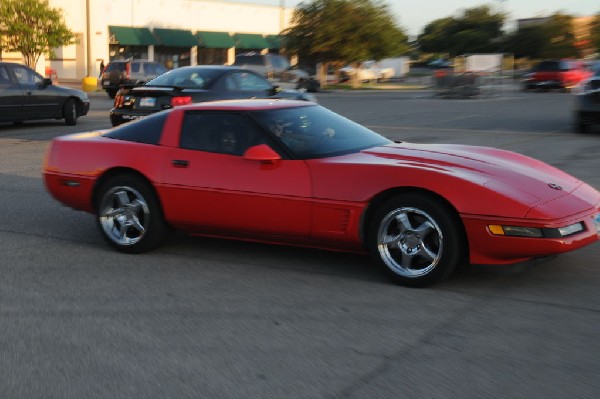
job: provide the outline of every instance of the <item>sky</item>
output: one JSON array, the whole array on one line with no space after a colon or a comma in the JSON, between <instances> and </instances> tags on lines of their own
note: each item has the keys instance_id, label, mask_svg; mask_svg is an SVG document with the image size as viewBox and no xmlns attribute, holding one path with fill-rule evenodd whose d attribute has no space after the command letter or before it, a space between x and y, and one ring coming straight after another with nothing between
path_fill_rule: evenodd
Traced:
<instances>
[{"instance_id":1,"label":"sky","mask_svg":"<svg viewBox=\"0 0 600 399\"><path fill-rule=\"evenodd\" d=\"M564 12L574 16L582 16L593 15L600 12L600 0L492 0L488 1L480 0L383 0L389 5L392 12L396 18L399 26L410 36L417 36L429 22L437 19L460 14L461 10L487 4L508 13L509 22L517 19L546 16L558 11ZM283 4L287 7L294 7L303 0L228 0L230 1L272 5L277 6Z\"/></svg>"}]
</instances>

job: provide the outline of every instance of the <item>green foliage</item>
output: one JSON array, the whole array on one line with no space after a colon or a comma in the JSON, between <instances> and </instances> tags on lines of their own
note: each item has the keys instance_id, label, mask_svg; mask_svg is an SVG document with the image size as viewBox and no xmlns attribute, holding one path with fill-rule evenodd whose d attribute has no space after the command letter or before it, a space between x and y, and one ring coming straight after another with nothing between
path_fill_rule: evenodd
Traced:
<instances>
[{"instance_id":1,"label":"green foliage","mask_svg":"<svg viewBox=\"0 0 600 399\"><path fill-rule=\"evenodd\" d=\"M299 55L300 59L304 62L338 63L342 64L373 59L378 60L386 57L399 55L408 50L407 37L401 29L397 27L387 6L379 0L315 0L309 3L300 3L292 18L292 26L282 33L286 50Z\"/></svg>"},{"instance_id":2,"label":"green foliage","mask_svg":"<svg viewBox=\"0 0 600 399\"><path fill-rule=\"evenodd\" d=\"M498 40L502 34L502 25L507 17L502 13L494 13L490 6L485 5L464 10L460 17L448 17L435 20L428 24L418 39L422 51L432 53L448 53L451 57L467 53L495 52L498 48Z\"/></svg>"},{"instance_id":3,"label":"green foliage","mask_svg":"<svg viewBox=\"0 0 600 399\"><path fill-rule=\"evenodd\" d=\"M579 56L575 43L573 31L572 16L559 13L555 13L546 21L539 24L522 28L506 38L502 48L506 51L511 52L517 57L542 58L566 58Z\"/></svg>"},{"instance_id":4,"label":"green foliage","mask_svg":"<svg viewBox=\"0 0 600 399\"><path fill-rule=\"evenodd\" d=\"M549 41L542 52L542 57L547 58L561 58L576 57L578 56L578 52L574 44L575 40L573 30L572 16L559 13L556 13L551 16L549 21L544 24L544 29L546 30Z\"/></svg>"},{"instance_id":5,"label":"green foliage","mask_svg":"<svg viewBox=\"0 0 600 399\"><path fill-rule=\"evenodd\" d=\"M592 45L597 53L600 53L600 13L599 13L597 14L596 14L591 24L590 29L590 38Z\"/></svg>"},{"instance_id":6,"label":"green foliage","mask_svg":"<svg viewBox=\"0 0 600 399\"><path fill-rule=\"evenodd\" d=\"M63 21L62 10L50 8L48 0L0 0L0 19L4 24L6 28L3 40L3 51L20 52L23 57L25 64L34 68L40 56L45 53L52 56L52 49L62 46L71 44L75 42L75 37Z\"/></svg>"},{"instance_id":7,"label":"green foliage","mask_svg":"<svg viewBox=\"0 0 600 399\"><path fill-rule=\"evenodd\" d=\"M521 58L526 57L536 59L543 58L542 53L543 55L544 48L548 42L547 33L543 26L539 25L535 25L522 28L505 38L502 48L505 52L513 53L516 58Z\"/></svg>"}]
</instances>

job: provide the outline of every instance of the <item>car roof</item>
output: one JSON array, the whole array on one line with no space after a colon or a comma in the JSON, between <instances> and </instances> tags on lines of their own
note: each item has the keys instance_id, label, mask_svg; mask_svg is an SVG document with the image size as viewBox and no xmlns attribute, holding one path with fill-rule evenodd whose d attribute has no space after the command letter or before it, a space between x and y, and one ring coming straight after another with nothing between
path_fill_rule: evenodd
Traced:
<instances>
[{"instance_id":1,"label":"car roof","mask_svg":"<svg viewBox=\"0 0 600 399\"><path fill-rule=\"evenodd\" d=\"M16 65L28 67L27 65L22 64L14 62L10 62L0 61L0 65Z\"/></svg>"},{"instance_id":2,"label":"car roof","mask_svg":"<svg viewBox=\"0 0 600 399\"><path fill-rule=\"evenodd\" d=\"M183 66L175 69L198 69L217 70L242 70L247 71L246 69L238 67L239 66L221 65L197 65L193 66Z\"/></svg>"},{"instance_id":3,"label":"car roof","mask_svg":"<svg viewBox=\"0 0 600 399\"><path fill-rule=\"evenodd\" d=\"M256 111L289 108L296 108L308 106L315 106L318 104L300 100L274 99L241 99L237 100L228 100L205 102L176 107L173 109L185 110L211 110L234 111Z\"/></svg>"}]
</instances>

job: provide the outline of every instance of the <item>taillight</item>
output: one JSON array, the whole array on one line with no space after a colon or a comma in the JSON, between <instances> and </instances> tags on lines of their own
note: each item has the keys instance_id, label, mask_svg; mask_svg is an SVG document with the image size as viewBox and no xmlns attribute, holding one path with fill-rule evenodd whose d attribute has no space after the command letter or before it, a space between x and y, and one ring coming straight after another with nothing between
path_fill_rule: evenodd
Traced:
<instances>
[{"instance_id":1,"label":"taillight","mask_svg":"<svg viewBox=\"0 0 600 399\"><path fill-rule=\"evenodd\" d=\"M126 63L125 71L126 77L126 79L129 79L130 77L130 73L131 65L130 63Z\"/></svg>"},{"instance_id":2,"label":"taillight","mask_svg":"<svg viewBox=\"0 0 600 399\"><path fill-rule=\"evenodd\" d=\"M192 103L192 97L190 96L180 96L176 97L172 97L170 103L172 107L180 106Z\"/></svg>"},{"instance_id":3,"label":"taillight","mask_svg":"<svg viewBox=\"0 0 600 399\"><path fill-rule=\"evenodd\" d=\"M124 96L118 93L116 94L114 101L114 107L117 108L123 106L124 102Z\"/></svg>"}]
</instances>

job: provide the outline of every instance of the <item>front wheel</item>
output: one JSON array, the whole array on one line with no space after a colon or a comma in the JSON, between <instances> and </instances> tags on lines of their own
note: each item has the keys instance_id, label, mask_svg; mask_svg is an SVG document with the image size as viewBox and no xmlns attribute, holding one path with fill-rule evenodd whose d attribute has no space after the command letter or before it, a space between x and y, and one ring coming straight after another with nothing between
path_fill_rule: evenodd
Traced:
<instances>
[{"instance_id":1,"label":"front wheel","mask_svg":"<svg viewBox=\"0 0 600 399\"><path fill-rule=\"evenodd\" d=\"M581 114L577 113L575 116L574 127L575 132L580 133L587 133L589 129L588 125L585 123Z\"/></svg>"},{"instance_id":2,"label":"front wheel","mask_svg":"<svg viewBox=\"0 0 600 399\"><path fill-rule=\"evenodd\" d=\"M97 214L97 223L103 236L110 244L121 252L130 253L138 253L150 250L156 247L164 240L167 229L158 200L151 186L139 176L129 174L114 176L103 184L99 191Z\"/></svg>"},{"instance_id":3,"label":"front wheel","mask_svg":"<svg viewBox=\"0 0 600 399\"><path fill-rule=\"evenodd\" d=\"M391 280L398 284L415 287L423 287L445 279L456 269L458 265L466 260L466 241L464 230L456 212L443 202L432 196L419 193L407 193L396 196L384 203L375 213L368 230L368 244L369 252Z\"/></svg>"},{"instance_id":4,"label":"front wheel","mask_svg":"<svg viewBox=\"0 0 600 399\"><path fill-rule=\"evenodd\" d=\"M73 99L68 99L65 103L63 107L63 115L65 122L66 126L72 126L76 125L77 121L77 105Z\"/></svg>"}]
</instances>

